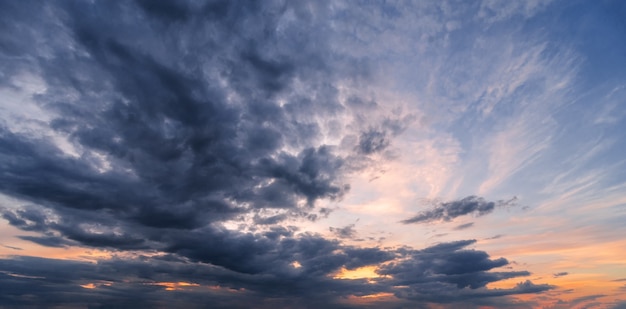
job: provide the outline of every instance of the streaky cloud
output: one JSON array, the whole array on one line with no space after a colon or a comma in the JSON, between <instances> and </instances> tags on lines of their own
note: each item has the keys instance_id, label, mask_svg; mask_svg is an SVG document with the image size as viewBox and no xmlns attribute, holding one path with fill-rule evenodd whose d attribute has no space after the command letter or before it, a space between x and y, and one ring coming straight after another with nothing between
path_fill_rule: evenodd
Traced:
<instances>
[{"instance_id":1,"label":"streaky cloud","mask_svg":"<svg viewBox=\"0 0 626 309\"><path fill-rule=\"evenodd\" d=\"M476 196L469 196L462 199L454 201L439 203L431 210L424 211L413 217L402 221L401 222L405 224L434 222L439 221L451 221L458 217L468 215L483 216L493 212L496 208L515 205L517 198L513 198L506 201L502 200L495 202L486 201L484 198Z\"/></svg>"},{"instance_id":2,"label":"streaky cloud","mask_svg":"<svg viewBox=\"0 0 626 309\"><path fill-rule=\"evenodd\" d=\"M454 230L462 230L470 228L475 225L474 224L473 222L469 222L469 223L462 224L455 227Z\"/></svg>"}]
</instances>

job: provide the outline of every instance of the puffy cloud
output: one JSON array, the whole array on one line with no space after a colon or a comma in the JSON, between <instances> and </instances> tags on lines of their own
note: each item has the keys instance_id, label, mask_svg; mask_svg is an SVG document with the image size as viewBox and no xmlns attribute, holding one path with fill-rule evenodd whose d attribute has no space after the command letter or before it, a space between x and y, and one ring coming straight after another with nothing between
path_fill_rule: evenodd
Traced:
<instances>
[{"instance_id":1,"label":"puffy cloud","mask_svg":"<svg viewBox=\"0 0 626 309\"><path fill-rule=\"evenodd\" d=\"M99 2L93 5L82 3L47 4L42 8L8 5L7 21L41 33L51 54L45 54L23 42L5 42L28 57L28 61L16 61L22 70L38 71L49 86L46 93L34 99L54 116L49 128L57 134L66 137L81 156L75 158L54 142L14 132L10 127L0 127L0 143L2 147L2 193L34 203L25 209L3 211L3 216L11 224L24 230L55 234L88 246L145 247L146 234L160 228L190 230L254 213L258 223L272 224L293 216L315 218L312 208L318 199L339 199L350 188L343 179L347 156L318 141L322 137L320 117L331 117L347 108L340 102L333 81L350 79L354 76L339 76L331 69L324 38L308 30L322 25L308 8L297 6L284 7L278 3L250 6L239 3L200 4L191 2L156 4L144 2L118 4ZM263 209L277 209L283 212L264 216ZM30 19L21 20L24 10L32 10ZM307 22L289 22L291 15ZM45 28L51 22L56 30ZM56 29L63 32L58 40Z\"/></svg>"}]
</instances>

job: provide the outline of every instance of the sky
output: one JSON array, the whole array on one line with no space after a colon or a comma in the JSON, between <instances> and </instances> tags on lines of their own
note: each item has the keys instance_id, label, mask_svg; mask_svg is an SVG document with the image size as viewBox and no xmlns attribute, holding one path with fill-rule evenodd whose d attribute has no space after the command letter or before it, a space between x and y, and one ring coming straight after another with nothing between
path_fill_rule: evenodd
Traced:
<instances>
[{"instance_id":1,"label":"sky","mask_svg":"<svg viewBox=\"0 0 626 309\"><path fill-rule=\"evenodd\" d=\"M599 308L626 309L626 32L626 2L617 0L437 1L169 1L25 0L0 3L0 308Z\"/></svg>"}]
</instances>

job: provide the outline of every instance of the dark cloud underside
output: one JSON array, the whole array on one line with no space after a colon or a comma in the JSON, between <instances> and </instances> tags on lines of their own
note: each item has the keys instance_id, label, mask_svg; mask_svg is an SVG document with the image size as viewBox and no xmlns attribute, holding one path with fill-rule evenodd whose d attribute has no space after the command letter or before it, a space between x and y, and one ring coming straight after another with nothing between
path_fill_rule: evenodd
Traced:
<instances>
[{"instance_id":1,"label":"dark cloud underside","mask_svg":"<svg viewBox=\"0 0 626 309\"><path fill-rule=\"evenodd\" d=\"M440 302L461 302L477 298L541 292L553 288L548 285L536 285L526 281L511 289L485 289L487 283L529 274L525 272L492 272L488 270L509 264L505 259L490 259L486 252L463 249L475 241L465 241L443 244L421 250L382 251L374 248L350 248L313 236L306 236L298 239L285 239L278 244L282 247L276 256L256 255L256 259L264 259L264 271L257 275L231 270L202 263L185 263L176 256L144 257L103 260L96 264L83 262L27 257L0 260L0 273L4 293L0 299L7 305L23 305L31 302L62 305L68 302L96 307L117 306L190 307L199 308L210 302L214 307L244 307L254 304L260 308L269 308L276 305L283 306L291 304L298 307L323 304L331 308L347 308L334 301L345 295L364 295L383 292L393 292L397 297L417 301ZM364 280L336 280L326 276L341 266L351 269L388 261L395 257L402 258L381 267L376 271L385 276L368 283ZM199 286L173 291L164 289L167 282L187 282ZM296 257L303 267L299 268L279 264ZM89 284L96 285L95 289L83 288ZM33 289L39 292L25 298ZM393 286L405 286L399 291Z\"/></svg>"}]
</instances>

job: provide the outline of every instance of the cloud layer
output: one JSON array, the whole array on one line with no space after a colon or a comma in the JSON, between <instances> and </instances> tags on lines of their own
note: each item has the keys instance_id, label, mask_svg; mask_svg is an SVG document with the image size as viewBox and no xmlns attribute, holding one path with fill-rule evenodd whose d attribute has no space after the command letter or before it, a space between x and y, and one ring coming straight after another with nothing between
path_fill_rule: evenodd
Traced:
<instances>
[{"instance_id":1,"label":"cloud layer","mask_svg":"<svg viewBox=\"0 0 626 309\"><path fill-rule=\"evenodd\" d=\"M244 256L246 248L240 247L239 255L212 250L210 254L219 254L223 257L240 258L237 265L250 258L245 267L239 266L216 267L207 263L191 263L177 254L154 257L114 258L94 263L26 257L18 257L0 260L3 294L1 298L3 305L16 306L44 303L48 305L75 305L132 307L137 306L201 308L207 304L221 308L244 308L253 304L261 308L276 306L295 306L299 307L323 305L333 308L345 308L350 306L341 303L341 299L351 295L367 295L381 293L391 293L401 300L425 302L466 302L478 298L540 292L552 289L550 285L534 285L529 280L510 289L486 289L487 284L504 279L530 275L524 271L489 271L509 264L505 258L492 259L484 252L463 248L476 242L472 240L441 244L421 250L405 249L385 251L375 248L358 248L342 246L337 243L309 235L273 242L256 236L255 240L278 245L272 251ZM390 262L375 271L381 276L370 279L334 279L329 276L341 268L356 269L368 265L377 265L383 262ZM395 307L394 302L378 304L384 307ZM297 268L290 263L294 258L299 262Z\"/></svg>"},{"instance_id":2,"label":"cloud layer","mask_svg":"<svg viewBox=\"0 0 626 309\"><path fill-rule=\"evenodd\" d=\"M394 298L382 307L406 302L411 304L460 302L551 290L554 286L523 281L510 289L491 289L487 284L531 275L528 271L503 271L509 261L472 248L474 240L447 242L425 248L354 246L299 229L291 223L320 220L331 212L320 204L340 200L350 190L349 175L372 165L392 147L394 139L415 119L410 114L384 109L370 94L358 92L373 75L372 64L333 46L333 24L327 16L341 15L340 9L324 2L273 2L115 1L28 3L1 2L0 86L19 92L46 115L18 126L12 116L3 117L0 127L0 193L20 200L21 205L1 205L0 214L7 223L27 233L18 237L43 246L63 248L79 247L105 250L113 256L92 262L15 256L0 259L0 306L51 306L201 308L209 304L215 308L280 307L347 307L346 299L386 293ZM441 204L402 222L406 223L449 221L464 215L483 216L513 201L490 202L475 196ZM338 238L354 238L354 225L330 229ZM343 279L336 274L370 268L375 275ZM19 83L17 76L26 76L30 84ZM471 228L470 222L457 229ZM18 107L6 114L18 114Z\"/></svg>"}]
</instances>

